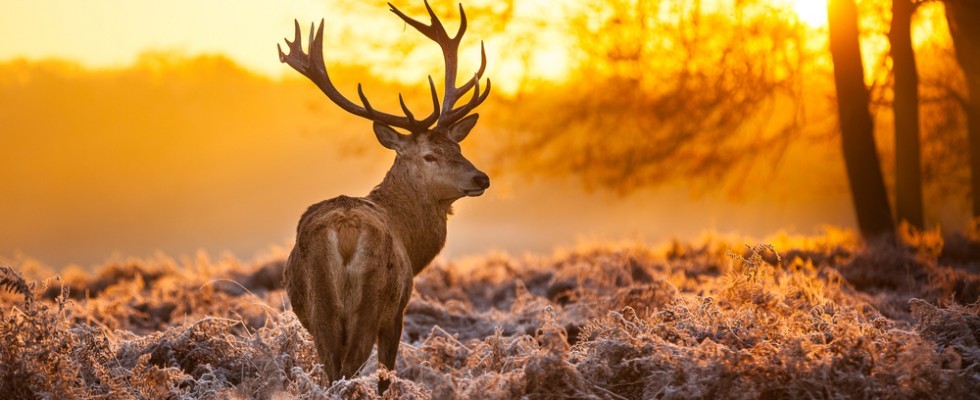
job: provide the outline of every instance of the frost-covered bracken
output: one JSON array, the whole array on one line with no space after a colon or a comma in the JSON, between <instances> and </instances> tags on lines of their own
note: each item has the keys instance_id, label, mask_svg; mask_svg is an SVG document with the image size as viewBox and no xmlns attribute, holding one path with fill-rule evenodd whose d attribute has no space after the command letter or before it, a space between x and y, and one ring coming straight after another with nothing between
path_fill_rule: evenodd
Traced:
<instances>
[{"instance_id":1,"label":"frost-covered bracken","mask_svg":"<svg viewBox=\"0 0 980 400\"><path fill-rule=\"evenodd\" d=\"M484 399L909 398L980 398L980 243L963 238L945 242L935 233L906 233L901 244L862 244L843 232L805 238L775 237L752 247L731 239L708 239L698 244L673 243L653 247L640 244L591 244L560 251L549 257L496 255L458 262L440 262L419 276L408 308L396 370L376 372L374 355L360 376L330 385L319 365L311 338L290 310L280 283L283 259L246 264L231 259L174 261L166 258L108 264L94 274L66 270L58 280L25 265L0 269L0 392L15 398L328 398L378 398L375 388L380 376L393 381L384 398Z\"/></svg>"}]
</instances>

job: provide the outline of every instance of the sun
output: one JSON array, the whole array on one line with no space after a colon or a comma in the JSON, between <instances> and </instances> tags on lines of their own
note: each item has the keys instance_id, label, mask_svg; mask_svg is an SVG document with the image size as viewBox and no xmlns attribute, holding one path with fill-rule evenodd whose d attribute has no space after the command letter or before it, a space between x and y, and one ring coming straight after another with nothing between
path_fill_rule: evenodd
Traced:
<instances>
[{"instance_id":1,"label":"sun","mask_svg":"<svg viewBox=\"0 0 980 400\"><path fill-rule=\"evenodd\" d=\"M773 2L791 8L797 15L800 21L812 27L817 28L827 25L827 5L826 0L773 0Z\"/></svg>"}]
</instances>

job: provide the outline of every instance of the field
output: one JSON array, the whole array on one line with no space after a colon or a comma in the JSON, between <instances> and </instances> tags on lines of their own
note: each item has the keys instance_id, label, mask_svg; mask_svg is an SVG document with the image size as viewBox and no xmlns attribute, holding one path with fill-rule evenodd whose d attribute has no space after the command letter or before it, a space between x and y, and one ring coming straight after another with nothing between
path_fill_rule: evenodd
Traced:
<instances>
[{"instance_id":1,"label":"field","mask_svg":"<svg viewBox=\"0 0 980 400\"><path fill-rule=\"evenodd\" d=\"M937 232L904 232L899 244L881 241L865 244L846 231L831 231L816 237L775 236L759 243L711 236L697 243L676 242L653 246L640 243L591 243L538 256L491 255L478 259L439 261L416 278L416 289L407 312L397 370L386 398L443 399L699 399L866 398L927 399L980 398L980 243L971 235L942 239ZM358 377L325 386L309 336L289 309L280 281L284 260L281 251L265 260L243 263L232 258L175 260L164 257L107 264L93 274L67 269L56 278L27 264L0 269L0 391L5 398L75 398L79 399L156 398L374 398L378 375L373 355Z\"/></svg>"}]
</instances>

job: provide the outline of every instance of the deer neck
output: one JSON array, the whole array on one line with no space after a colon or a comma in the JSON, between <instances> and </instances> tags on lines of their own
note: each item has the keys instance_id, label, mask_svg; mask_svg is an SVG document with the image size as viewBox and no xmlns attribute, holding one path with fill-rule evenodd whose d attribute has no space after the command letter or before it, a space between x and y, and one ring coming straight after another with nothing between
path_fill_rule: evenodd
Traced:
<instances>
[{"instance_id":1,"label":"deer neck","mask_svg":"<svg viewBox=\"0 0 980 400\"><path fill-rule=\"evenodd\" d=\"M367 197L378 204L387 211L391 230L400 239L413 265L413 270L416 275L425 268L443 248L447 234L447 219L451 212L452 201L435 201L424 188L408 176L406 169L398 168L397 162L389 171L382 182Z\"/></svg>"}]
</instances>

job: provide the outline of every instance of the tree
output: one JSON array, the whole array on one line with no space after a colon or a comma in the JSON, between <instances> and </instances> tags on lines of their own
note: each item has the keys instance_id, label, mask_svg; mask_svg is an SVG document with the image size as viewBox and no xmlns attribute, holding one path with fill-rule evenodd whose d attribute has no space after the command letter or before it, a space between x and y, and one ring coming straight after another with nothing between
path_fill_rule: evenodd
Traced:
<instances>
[{"instance_id":1,"label":"tree","mask_svg":"<svg viewBox=\"0 0 980 400\"><path fill-rule=\"evenodd\" d=\"M828 5L830 48L833 64L844 159L859 229L867 237L893 232L894 228L873 133L873 123L869 110L869 93L865 84L857 21L857 11L854 0L829 0Z\"/></svg>"},{"instance_id":2,"label":"tree","mask_svg":"<svg viewBox=\"0 0 980 400\"><path fill-rule=\"evenodd\" d=\"M899 221L906 221L913 226L920 229L924 227L920 145L918 76L915 57L911 37L911 21L915 6L912 0L892 0L892 17L889 38L893 63L894 85L894 99L893 103L894 117L896 179L895 184L896 216Z\"/></svg>"},{"instance_id":3,"label":"tree","mask_svg":"<svg viewBox=\"0 0 980 400\"><path fill-rule=\"evenodd\" d=\"M965 103L969 144L972 198L972 212L974 217L980 217L980 22L980 2L973 0L946 0L946 15L958 62L966 78L969 96Z\"/></svg>"},{"instance_id":4,"label":"tree","mask_svg":"<svg viewBox=\"0 0 980 400\"><path fill-rule=\"evenodd\" d=\"M627 193L642 187L684 180L699 190L718 186L728 178L747 176L754 160L779 158L802 121L800 64L804 63L803 29L795 23L795 13L764 0L694 1L624 0L594 0L577 4L569 20L570 32L582 62L564 86L538 89L515 100L515 112L508 114L504 123L519 132L517 140L500 152L517 170L546 175L579 177L585 185Z\"/></svg>"}]
</instances>

